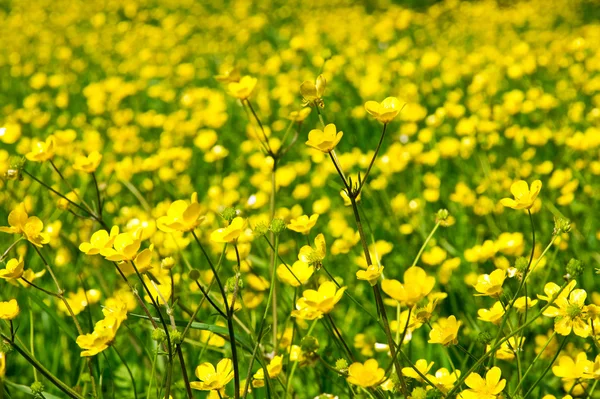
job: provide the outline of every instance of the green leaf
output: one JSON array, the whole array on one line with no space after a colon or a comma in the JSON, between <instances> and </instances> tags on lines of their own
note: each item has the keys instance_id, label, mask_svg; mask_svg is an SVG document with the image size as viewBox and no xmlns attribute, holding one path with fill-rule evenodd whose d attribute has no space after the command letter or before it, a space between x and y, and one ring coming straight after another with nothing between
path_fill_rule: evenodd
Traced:
<instances>
[{"instance_id":1,"label":"green leaf","mask_svg":"<svg viewBox=\"0 0 600 399\"><path fill-rule=\"evenodd\" d=\"M28 290L24 290L32 301L36 303L39 307L53 319L59 327L64 332L74 341L78 338L75 332L62 318L57 315L56 311L47 306L39 297Z\"/></svg>"},{"instance_id":2,"label":"green leaf","mask_svg":"<svg viewBox=\"0 0 600 399\"><path fill-rule=\"evenodd\" d=\"M17 384L12 382L8 380L4 380L5 383L13 389L14 389L19 392L20 392L33 396L33 394L30 388L26 386ZM60 399L60 398L54 395L44 392L44 397L47 399Z\"/></svg>"}]
</instances>

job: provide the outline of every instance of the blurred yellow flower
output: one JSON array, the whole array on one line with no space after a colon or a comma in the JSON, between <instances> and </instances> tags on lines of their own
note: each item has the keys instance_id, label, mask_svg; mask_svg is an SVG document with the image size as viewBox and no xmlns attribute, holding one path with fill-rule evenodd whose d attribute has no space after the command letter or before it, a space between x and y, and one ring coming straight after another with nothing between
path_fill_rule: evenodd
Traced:
<instances>
[{"instance_id":1,"label":"blurred yellow flower","mask_svg":"<svg viewBox=\"0 0 600 399\"><path fill-rule=\"evenodd\" d=\"M292 311L292 316L310 319L319 318L324 314L328 314L341 299L346 289L346 287L337 288L336 284L330 281L326 281L319 286L318 290L314 290L310 289L303 292L303 296L299 298L296 304L296 310ZM307 315L312 318L303 317Z\"/></svg>"},{"instance_id":2,"label":"blurred yellow flower","mask_svg":"<svg viewBox=\"0 0 600 399\"><path fill-rule=\"evenodd\" d=\"M111 229L110 234L105 230L100 230L93 233L90 239L90 242L83 242L79 247L80 250L88 255L92 255L99 254L102 250L106 249L111 248L115 240L119 233L119 227L114 225Z\"/></svg>"},{"instance_id":3,"label":"blurred yellow flower","mask_svg":"<svg viewBox=\"0 0 600 399\"><path fill-rule=\"evenodd\" d=\"M374 387L380 385L385 378L385 370L379 367L378 361L374 359L370 359L363 363L356 362L350 365L348 369L348 374L347 381L351 384L366 388Z\"/></svg>"},{"instance_id":4,"label":"blurred yellow flower","mask_svg":"<svg viewBox=\"0 0 600 399\"><path fill-rule=\"evenodd\" d=\"M82 155L76 155L73 165L73 169L87 173L91 173L95 172L99 165L102 159L102 155L97 151L92 151L88 156Z\"/></svg>"},{"instance_id":5,"label":"blurred yellow flower","mask_svg":"<svg viewBox=\"0 0 600 399\"><path fill-rule=\"evenodd\" d=\"M502 292L502 286L506 278L506 272L500 269L496 269L490 274L485 274L478 276L477 282L474 287L479 294L474 294L477 296L485 296L498 297Z\"/></svg>"},{"instance_id":6,"label":"blurred yellow flower","mask_svg":"<svg viewBox=\"0 0 600 399\"><path fill-rule=\"evenodd\" d=\"M216 230L211 233L210 238L212 241L222 243L228 243L237 240L244 230L246 226L246 221L241 217L235 217L228 226L224 228L220 228Z\"/></svg>"},{"instance_id":7,"label":"blurred yellow flower","mask_svg":"<svg viewBox=\"0 0 600 399\"><path fill-rule=\"evenodd\" d=\"M245 100L248 99L254 90L257 83L257 79L251 76L244 76L238 81L233 81L228 84L228 89L230 94L235 97L241 100Z\"/></svg>"},{"instance_id":8,"label":"blurred yellow flower","mask_svg":"<svg viewBox=\"0 0 600 399\"><path fill-rule=\"evenodd\" d=\"M433 323L432 329L429 334L429 343L438 343L446 346L458 343L457 339L458 331L462 323L456 320L456 317L452 315L447 318L441 318L436 322Z\"/></svg>"},{"instance_id":9,"label":"blurred yellow flower","mask_svg":"<svg viewBox=\"0 0 600 399\"><path fill-rule=\"evenodd\" d=\"M383 272L384 266L376 265L371 265L365 270L360 270L356 272L357 279L362 280L368 281L372 287L373 286L376 285L379 278Z\"/></svg>"},{"instance_id":10,"label":"blurred yellow flower","mask_svg":"<svg viewBox=\"0 0 600 399\"><path fill-rule=\"evenodd\" d=\"M422 374L426 376L429 371L433 366L434 362L428 363L426 359L420 359L415 362L415 366L419 371ZM403 367L402 370L402 374L407 377L414 379L421 382L425 380L411 367Z\"/></svg>"},{"instance_id":11,"label":"blurred yellow flower","mask_svg":"<svg viewBox=\"0 0 600 399\"><path fill-rule=\"evenodd\" d=\"M508 198L504 198L500 201L502 205L515 209L530 209L537 198L542 186L541 180L535 180L532 184L530 189L526 181L521 180L512 184L510 189L515 199Z\"/></svg>"},{"instance_id":12,"label":"blurred yellow flower","mask_svg":"<svg viewBox=\"0 0 600 399\"><path fill-rule=\"evenodd\" d=\"M191 201L189 205L186 201L182 200L175 201L170 205L166 216L163 216L157 219L157 228L162 231L167 233L171 233L176 231L185 232L194 230L204 219L204 216L201 216L202 208L198 201L196 192L194 192L191 197Z\"/></svg>"},{"instance_id":13,"label":"blurred yellow flower","mask_svg":"<svg viewBox=\"0 0 600 399\"><path fill-rule=\"evenodd\" d=\"M387 97L380 103L373 101L367 101L364 106L366 111L374 117L379 121L385 124L389 123L397 116L401 109L400 102L396 97Z\"/></svg>"},{"instance_id":14,"label":"blurred yellow flower","mask_svg":"<svg viewBox=\"0 0 600 399\"><path fill-rule=\"evenodd\" d=\"M279 280L285 282L293 287L297 287L307 282L314 272L314 267L310 266L306 263L300 260L293 263L294 264L288 268L287 266L283 264L279 265L276 272Z\"/></svg>"},{"instance_id":15,"label":"blurred yellow flower","mask_svg":"<svg viewBox=\"0 0 600 399\"><path fill-rule=\"evenodd\" d=\"M309 81L305 81L301 84L300 88L300 92L303 98L303 105L318 106L322 108L324 107L324 103L322 99L326 86L326 79L322 74L317 77L315 84Z\"/></svg>"},{"instance_id":16,"label":"blurred yellow flower","mask_svg":"<svg viewBox=\"0 0 600 399\"><path fill-rule=\"evenodd\" d=\"M434 375L428 374L427 377L442 393L446 393L454 387L454 385L461 374L460 370L457 370L451 373L445 368L441 368L436 371Z\"/></svg>"},{"instance_id":17,"label":"blurred yellow flower","mask_svg":"<svg viewBox=\"0 0 600 399\"><path fill-rule=\"evenodd\" d=\"M320 151L324 153L328 153L335 149L337 145L341 140L343 136L343 132L337 132L336 126L333 124L329 124L324 127L324 130L314 129L310 131L308 137L308 141L306 141L306 145Z\"/></svg>"},{"instance_id":18,"label":"blurred yellow flower","mask_svg":"<svg viewBox=\"0 0 600 399\"><path fill-rule=\"evenodd\" d=\"M303 215L297 218L293 219L287 224L287 228L293 231L307 235L315 225L319 217L319 214L314 214L309 217L308 215Z\"/></svg>"},{"instance_id":19,"label":"blurred yellow flower","mask_svg":"<svg viewBox=\"0 0 600 399\"><path fill-rule=\"evenodd\" d=\"M490 322L494 324L499 324L505 312L504 308L501 302L497 301L490 309L479 309L477 313L478 313L478 319L484 321Z\"/></svg>"},{"instance_id":20,"label":"blurred yellow flower","mask_svg":"<svg viewBox=\"0 0 600 399\"><path fill-rule=\"evenodd\" d=\"M12 320L16 318L20 313L20 309L15 298L10 300L5 302L0 302L0 319L5 320Z\"/></svg>"},{"instance_id":21,"label":"blurred yellow flower","mask_svg":"<svg viewBox=\"0 0 600 399\"><path fill-rule=\"evenodd\" d=\"M14 258L9 260L6 264L4 269L0 269L0 278L7 280L11 280L18 279L22 277L24 268L24 263L22 255L19 259Z\"/></svg>"},{"instance_id":22,"label":"blurred yellow flower","mask_svg":"<svg viewBox=\"0 0 600 399\"><path fill-rule=\"evenodd\" d=\"M52 158L53 158L55 150L55 139L53 135L47 137L45 141L34 141L30 152L26 154L26 158L31 161L36 162L43 162Z\"/></svg>"},{"instance_id":23,"label":"blurred yellow flower","mask_svg":"<svg viewBox=\"0 0 600 399\"><path fill-rule=\"evenodd\" d=\"M279 355L274 357L267 366L267 372L270 379L276 378L280 374L282 370L282 366L283 356ZM256 388L264 386L265 373L263 367L256 372L253 376L252 386Z\"/></svg>"}]
</instances>

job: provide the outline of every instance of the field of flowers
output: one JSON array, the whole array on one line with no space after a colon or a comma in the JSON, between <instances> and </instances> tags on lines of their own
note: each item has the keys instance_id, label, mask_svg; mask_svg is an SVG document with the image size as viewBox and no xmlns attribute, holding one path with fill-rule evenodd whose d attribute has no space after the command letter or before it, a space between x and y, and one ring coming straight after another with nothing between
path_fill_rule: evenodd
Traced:
<instances>
[{"instance_id":1,"label":"field of flowers","mask_svg":"<svg viewBox=\"0 0 600 399\"><path fill-rule=\"evenodd\" d=\"M189 0L0 0L0 399L325 398L408 398L515 399L600 398L600 293L597 272L600 265L600 6L592 0L474 1L415 1L397 5L386 1L242 0L219 2Z\"/></svg>"}]
</instances>

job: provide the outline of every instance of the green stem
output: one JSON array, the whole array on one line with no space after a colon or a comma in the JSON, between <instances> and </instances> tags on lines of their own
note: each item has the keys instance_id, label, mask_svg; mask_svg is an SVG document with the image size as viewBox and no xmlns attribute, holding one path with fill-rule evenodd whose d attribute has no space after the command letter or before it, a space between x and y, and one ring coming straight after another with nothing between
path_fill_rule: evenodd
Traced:
<instances>
[{"instance_id":1,"label":"green stem","mask_svg":"<svg viewBox=\"0 0 600 399\"><path fill-rule=\"evenodd\" d=\"M126 361L121 354L114 345L112 347L119 358L125 367L130 377L132 384L133 391L135 399L137 399L137 395L136 384L135 379L131 370Z\"/></svg>"},{"instance_id":2,"label":"green stem","mask_svg":"<svg viewBox=\"0 0 600 399\"><path fill-rule=\"evenodd\" d=\"M428 244L439 227L441 222L437 222L432 230L424 242L416 256L411 266L412 267L416 266L421 256Z\"/></svg>"},{"instance_id":3,"label":"green stem","mask_svg":"<svg viewBox=\"0 0 600 399\"><path fill-rule=\"evenodd\" d=\"M526 399L533 391L537 385L541 382L552 366L558 357L560 353L565 345L568 338L568 336L565 336L562 342L555 355L551 361L538 378L531 386L527 392L523 397L523 399Z\"/></svg>"},{"instance_id":4,"label":"green stem","mask_svg":"<svg viewBox=\"0 0 600 399\"><path fill-rule=\"evenodd\" d=\"M386 133L387 123L384 123L382 132L377 146L374 154L371 160L367 170L364 177L361 181L357 191L356 194L356 198L359 195L366 182L373 165L377 157L384 139Z\"/></svg>"},{"instance_id":5,"label":"green stem","mask_svg":"<svg viewBox=\"0 0 600 399\"><path fill-rule=\"evenodd\" d=\"M515 388L513 395L517 393L521 387L523 383L523 382L535 364L539 359L547 347L550 343L550 342L555 338L556 334L555 330L551 336L537 355L531 363L523 375L521 379Z\"/></svg>"},{"instance_id":6,"label":"green stem","mask_svg":"<svg viewBox=\"0 0 600 399\"><path fill-rule=\"evenodd\" d=\"M293 379L299 360L295 362L294 363L287 381L285 392L284 399L287 398L290 392ZM306 336L310 336L316 325L317 325L318 319L317 319L315 320L314 320L309 329L306 335Z\"/></svg>"}]
</instances>

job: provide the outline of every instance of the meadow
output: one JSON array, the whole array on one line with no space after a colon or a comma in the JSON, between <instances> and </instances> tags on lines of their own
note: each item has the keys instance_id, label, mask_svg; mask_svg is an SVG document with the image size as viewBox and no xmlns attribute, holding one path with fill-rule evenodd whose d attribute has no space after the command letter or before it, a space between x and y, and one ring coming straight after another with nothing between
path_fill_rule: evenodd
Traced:
<instances>
[{"instance_id":1,"label":"meadow","mask_svg":"<svg viewBox=\"0 0 600 399\"><path fill-rule=\"evenodd\" d=\"M188 0L0 0L0 399L359 398L561 399L600 398L600 276L600 6L591 0L459 1L240 0L219 2Z\"/></svg>"}]
</instances>

